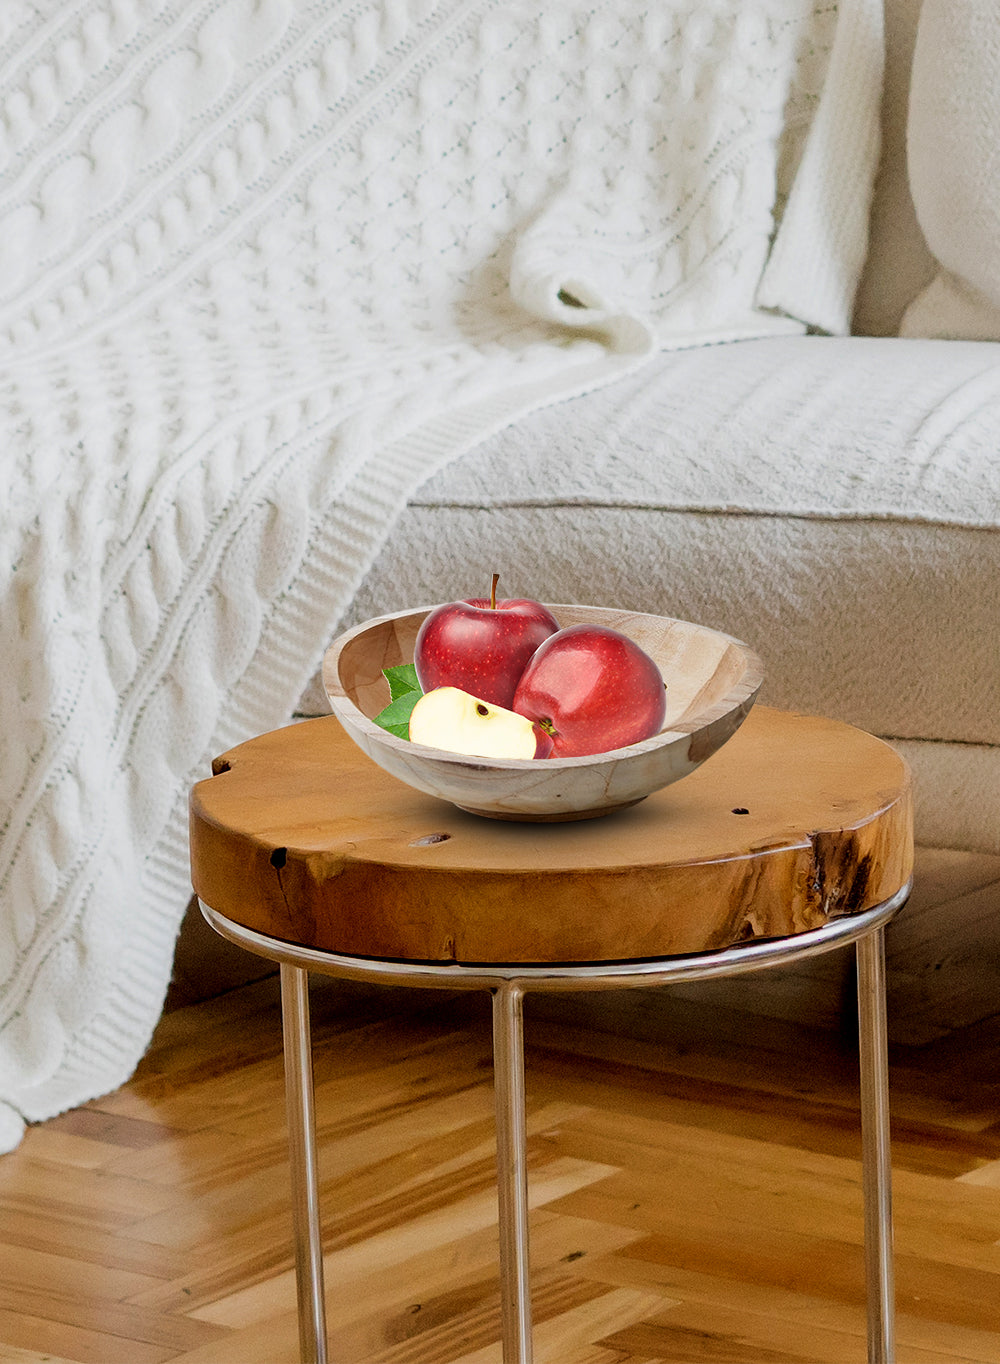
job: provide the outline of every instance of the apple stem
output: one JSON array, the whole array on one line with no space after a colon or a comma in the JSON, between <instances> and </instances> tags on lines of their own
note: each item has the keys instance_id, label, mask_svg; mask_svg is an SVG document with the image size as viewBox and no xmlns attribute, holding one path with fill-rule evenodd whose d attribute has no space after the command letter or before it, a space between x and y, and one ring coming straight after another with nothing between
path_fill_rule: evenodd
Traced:
<instances>
[{"instance_id":1,"label":"apple stem","mask_svg":"<svg viewBox=\"0 0 1000 1364\"><path fill-rule=\"evenodd\" d=\"M499 573L493 573L492 578L490 602L491 609L496 610L496 591L499 578Z\"/></svg>"}]
</instances>

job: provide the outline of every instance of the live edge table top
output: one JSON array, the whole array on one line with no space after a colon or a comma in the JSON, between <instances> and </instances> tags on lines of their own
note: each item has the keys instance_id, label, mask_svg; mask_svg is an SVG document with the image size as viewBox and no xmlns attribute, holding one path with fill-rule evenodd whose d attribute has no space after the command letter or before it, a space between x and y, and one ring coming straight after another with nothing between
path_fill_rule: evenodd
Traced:
<instances>
[{"instance_id":1,"label":"live edge table top","mask_svg":"<svg viewBox=\"0 0 1000 1364\"><path fill-rule=\"evenodd\" d=\"M908 768L888 744L840 722L755 706L737 734L695 772L624 811L563 825L486 820L416 791L384 772L354 745L333 716L306 721L254 738L221 756L191 794L190 838L193 888L204 903L235 922L278 939L349 955L387 959L472 963L585 962L642 959L724 948L737 942L802 932L888 900L909 881L912 865L912 813Z\"/></svg>"}]
</instances>

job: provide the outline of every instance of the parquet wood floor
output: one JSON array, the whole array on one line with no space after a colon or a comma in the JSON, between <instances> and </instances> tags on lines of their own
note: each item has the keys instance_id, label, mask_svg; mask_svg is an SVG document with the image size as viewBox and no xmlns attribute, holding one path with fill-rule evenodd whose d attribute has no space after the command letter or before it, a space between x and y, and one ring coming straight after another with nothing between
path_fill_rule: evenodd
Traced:
<instances>
[{"instance_id":1,"label":"parquet wood floor","mask_svg":"<svg viewBox=\"0 0 1000 1364\"><path fill-rule=\"evenodd\" d=\"M526 1009L532 1262L537 1364L861 1364L865 1348L857 1067L850 1029L820 1028L735 1007L739 999L656 991L657 1033L641 1039L616 1032L613 996L601 1031L530 997ZM112 1095L31 1130L18 1151L0 1159L0 1362L12 1364L293 1364L297 1357L277 986L273 977L166 1015L135 1078ZM331 1357L335 1364L499 1364L489 998L358 991L319 979L312 990ZM894 1046L891 1067L899 1364L1000 1364L1000 1018L994 1016L919 1046Z\"/></svg>"}]
</instances>

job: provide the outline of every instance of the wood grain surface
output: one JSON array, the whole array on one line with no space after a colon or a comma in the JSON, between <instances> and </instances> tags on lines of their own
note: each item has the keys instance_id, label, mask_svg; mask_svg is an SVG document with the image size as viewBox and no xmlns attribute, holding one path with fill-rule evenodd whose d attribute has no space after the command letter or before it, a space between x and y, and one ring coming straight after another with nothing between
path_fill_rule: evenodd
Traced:
<instances>
[{"instance_id":1,"label":"wood grain surface","mask_svg":"<svg viewBox=\"0 0 1000 1364\"><path fill-rule=\"evenodd\" d=\"M217 759L213 776L197 784L191 797L191 854L193 887L204 902L236 922L282 939L352 955L459 962L584 962L690 953L760 937L799 932L884 901L905 885L913 867L909 771L892 749L873 737L836 721L755 707L739 732L698 771L631 808L592 822L526 826L480 819L402 784L382 771L350 742L335 717L324 717L260 736Z\"/></svg>"}]
</instances>

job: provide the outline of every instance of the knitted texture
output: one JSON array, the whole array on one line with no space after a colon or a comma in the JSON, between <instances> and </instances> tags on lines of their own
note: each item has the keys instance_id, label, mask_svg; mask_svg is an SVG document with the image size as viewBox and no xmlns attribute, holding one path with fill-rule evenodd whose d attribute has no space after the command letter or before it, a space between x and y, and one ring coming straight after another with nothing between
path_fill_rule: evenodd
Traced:
<instances>
[{"instance_id":1,"label":"knitted texture","mask_svg":"<svg viewBox=\"0 0 1000 1364\"><path fill-rule=\"evenodd\" d=\"M815 313L811 281L836 276L847 301L863 242L833 242L778 224L784 202L823 194L823 157L809 150L814 123L854 175L843 208L851 224L863 218L873 171L869 130L877 121L878 51L859 74L835 55L870 26L875 0L675 0L537 4L522 0L68 0L54 7L7 0L0 10L0 424L7 471L0 583L0 1145L14 1145L22 1125L108 1090L129 1076L158 1018L188 887L186 793L216 752L284 721L410 492L451 458L532 408L600 385L644 362L654 349L821 326L845 329L847 314ZM763 308L754 297L773 245L786 263Z\"/></svg>"}]
</instances>

